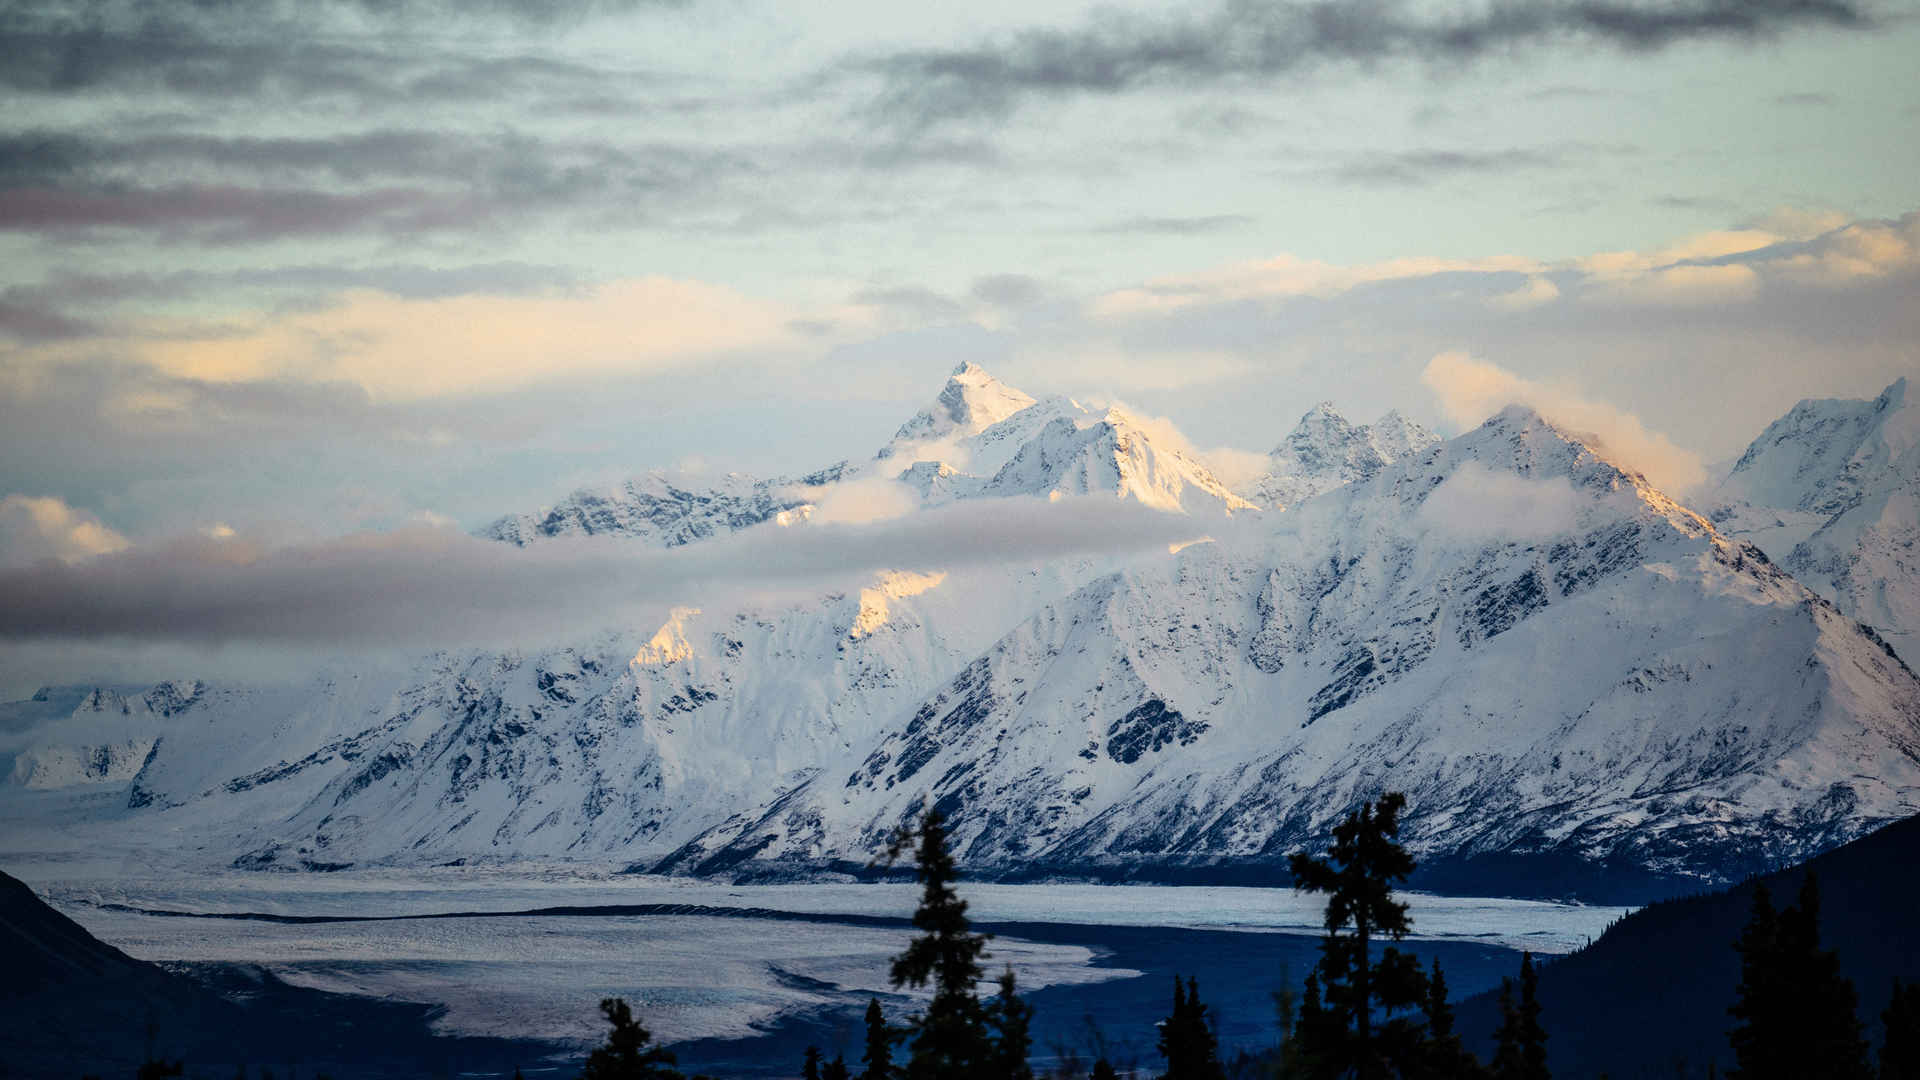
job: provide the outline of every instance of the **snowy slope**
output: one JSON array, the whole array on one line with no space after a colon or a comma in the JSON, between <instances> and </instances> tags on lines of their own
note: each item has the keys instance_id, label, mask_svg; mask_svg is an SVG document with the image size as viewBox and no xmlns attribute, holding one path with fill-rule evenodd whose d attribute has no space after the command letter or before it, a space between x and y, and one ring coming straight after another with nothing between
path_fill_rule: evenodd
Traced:
<instances>
[{"instance_id":1,"label":"snowy slope","mask_svg":"<svg viewBox=\"0 0 1920 1080\"><path fill-rule=\"evenodd\" d=\"M1757 438L1711 495L1711 515L1727 532L1746 537L1852 617L1875 627L1905 658L1920 653L1920 409L1903 377L1872 400L1803 400Z\"/></svg>"},{"instance_id":2,"label":"snowy slope","mask_svg":"<svg viewBox=\"0 0 1920 1080\"><path fill-rule=\"evenodd\" d=\"M1255 482L1249 497L1260 506L1282 509L1345 484L1373 477L1389 464L1430 449L1440 441L1437 435L1394 410L1370 425L1354 425L1329 402L1322 402L1305 414L1287 438L1269 453L1269 470Z\"/></svg>"},{"instance_id":3,"label":"snowy slope","mask_svg":"<svg viewBox=\"0 0 1920 1080\"><path fill-rule=\"evenodd\" d=\"M1920 682L1882 645L1760 556L1525 410L1512 409L1428 455L1302 505L1274 528L1186 549L1163 564L1108 575L1014 629L895 728L802 788L744 814L667 859L662 869L707 872L865 862L925 804L953 813L957 847L972 864L999 868L1276 859L1317 837L1357 799L1392 786L1410 793L1409 836L1424 856L1543 851L1714 878L1835 844L1881 822L1920 812Z\"/></svg>"}]
</instances>

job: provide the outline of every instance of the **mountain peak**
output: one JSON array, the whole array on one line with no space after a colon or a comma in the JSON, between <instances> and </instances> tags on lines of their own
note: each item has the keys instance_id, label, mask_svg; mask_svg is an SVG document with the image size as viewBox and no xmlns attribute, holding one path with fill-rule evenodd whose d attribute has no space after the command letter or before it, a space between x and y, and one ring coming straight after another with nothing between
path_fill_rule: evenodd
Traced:
<instances>
[{"instance_id":1,"label":"mountain peak","mask_svg":"<svg viewBox=\"0 0 1920 1080\"><path fill-rule=\"evenodd\" d=\"M1282 443L1269 453L1270 470L1253 488L1253 501L1262 506L1285 507L1339 486L1376 475L1385 465L1439 443L1438 435L1392 411L1370 425L1355 425L1331 402L1322 401L1307 411Z\"/></svg>"},{"instance_id":2,"label":"mountain peak","mask_svg":"<svg viewBox=\"0 0 1920 1080\"><path fill-rule=\"evenodd\" d=\"M975 435L1036 403L1033 397L1003 383L973 361L965 361L956 367L931 406L917 414L898 430L891 445L880 452L882 458L891 456L898 444Z\"/></svg>"},{"instance_id":3,"label":"mountain peak","mask_svg":"<svg viewBox=\"0 0 1920 1080\"><path fill-rule=\"evenodd\" d=\"M1830 516L1858 503L1867 494L1910 479L1917 465L1909 457L1920 443L1920 412L1910 402L1907 377L1900 377L1873 399L1809 399L1800 401L1790 411L1768 426L1740 457L1721 486L1721 496L1762 506L1805 511Z\"/></svg>"}]
</instances>

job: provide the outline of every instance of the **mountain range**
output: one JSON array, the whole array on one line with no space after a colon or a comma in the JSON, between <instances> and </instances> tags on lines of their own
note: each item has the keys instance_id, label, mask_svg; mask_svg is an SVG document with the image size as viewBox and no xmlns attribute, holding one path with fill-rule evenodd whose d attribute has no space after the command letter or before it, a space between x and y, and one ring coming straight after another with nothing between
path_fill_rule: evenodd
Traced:
<instances>
[{"instance_id":1,"label":"mountain range","mask_svg":"<svg viewBox=\"0 0 1920 1080\"><path fill-rule=\"evenodd\" d=\"M1394 414L1361 426L1320 404L1274 448L1266 474L1235 491L1163 423L1065 398L1035 400L968 363L873 456L783 478L648 476L493 523L481 535L525 548L587 534L676 548L744 530L810 529L845 493L883 491L893 514L973 499L1118 499L1193 519L1198 542L1136 554L896 568L846 591L760 604L676 607L655 625L584 630L568 648L441 652L388 672L331 667L299 685L52 688L0 710L10 771L0 812L25 843L53 850L84 837L186 836L183 860L304 870L538 857L610 861L663 872L747 877L863 871L899 826L930 805L950 813L961 859L979 874L1200 877L1274 871L1359 800L1391 787L1408 792L1407 838L1428 865L1574 867L1582 881L1719 882L1811 855L1920 810L1920 682L1904 661L1916 619L1917 418L1901 381L1872 402L1804 402L1769 428L1710 492L1678 501L1579 436L1520 406L1448 440Z\"/></svg>"}]
</instances>

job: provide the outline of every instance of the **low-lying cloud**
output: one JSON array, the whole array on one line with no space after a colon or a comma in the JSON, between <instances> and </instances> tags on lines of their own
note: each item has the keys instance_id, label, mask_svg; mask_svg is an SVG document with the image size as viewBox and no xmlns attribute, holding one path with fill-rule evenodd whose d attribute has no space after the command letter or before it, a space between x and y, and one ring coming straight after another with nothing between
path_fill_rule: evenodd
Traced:
<instances>
[{"instance_id":1,"label":"low-lying cloud","mask_svg":"<svg viewBox=\"0 0 1920 1080\"><path fill-rule=\"evenodd\" d=\"M1423 502L1417 518L1426 526L1473 542L1490 539L1531 540L1567 534L1576 528L1583 503L1592 501L1576 493L1567 478L1530 479L1511 472L1491 470L1477 462L1468 462L1453 471Z\"/></svg>"},{"instance_id":2,"label":"low-lying cloud","mask_svg":"<svg viewBox=\"0 0 1920 1080\"><path fill-rule=\"evenodd\" d=\"M416 528L271 549L242 540L199 536L132 548L82 561L0 570L0 638L19 641L119 639L136 642L424 647L520 642L621 623L624 618L669 604L709 604L761 594L842 588L878 571L894 569L931 572L975 565L1145 551L1196 538L1197 523L1109 498L973 500L868 524L763 525L737 535L664 552L610 537L548 541L522 550L443 529Z\"/></svg>"}]
</instances>

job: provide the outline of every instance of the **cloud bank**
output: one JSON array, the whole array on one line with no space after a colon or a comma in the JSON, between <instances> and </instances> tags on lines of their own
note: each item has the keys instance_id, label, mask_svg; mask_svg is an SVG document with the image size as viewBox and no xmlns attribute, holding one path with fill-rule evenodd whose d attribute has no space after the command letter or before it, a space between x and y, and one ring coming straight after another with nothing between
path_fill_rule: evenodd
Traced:
<instances>
[{"instance_id":1,"label":"cloud bank","mask_svg":"<svg viewBox=\"0 0 1920 1080\"><path fill-rule=\"evenodd\" d=\"M990 563L1145 551L1196 538L1197 523L1111 499L1015 499L971 501L864 524L769 525L686 548L660 552L615 539L562 540L519 549L442 529L415 528L272 549L242 540L201 536L136 547L75 562L0 570L0 638L263 644L430 647L526 641L589 627L606 627L665 604L702 604L749 595L838 588L882 570L935 571Z\"/></svg>"}]
</instances>

